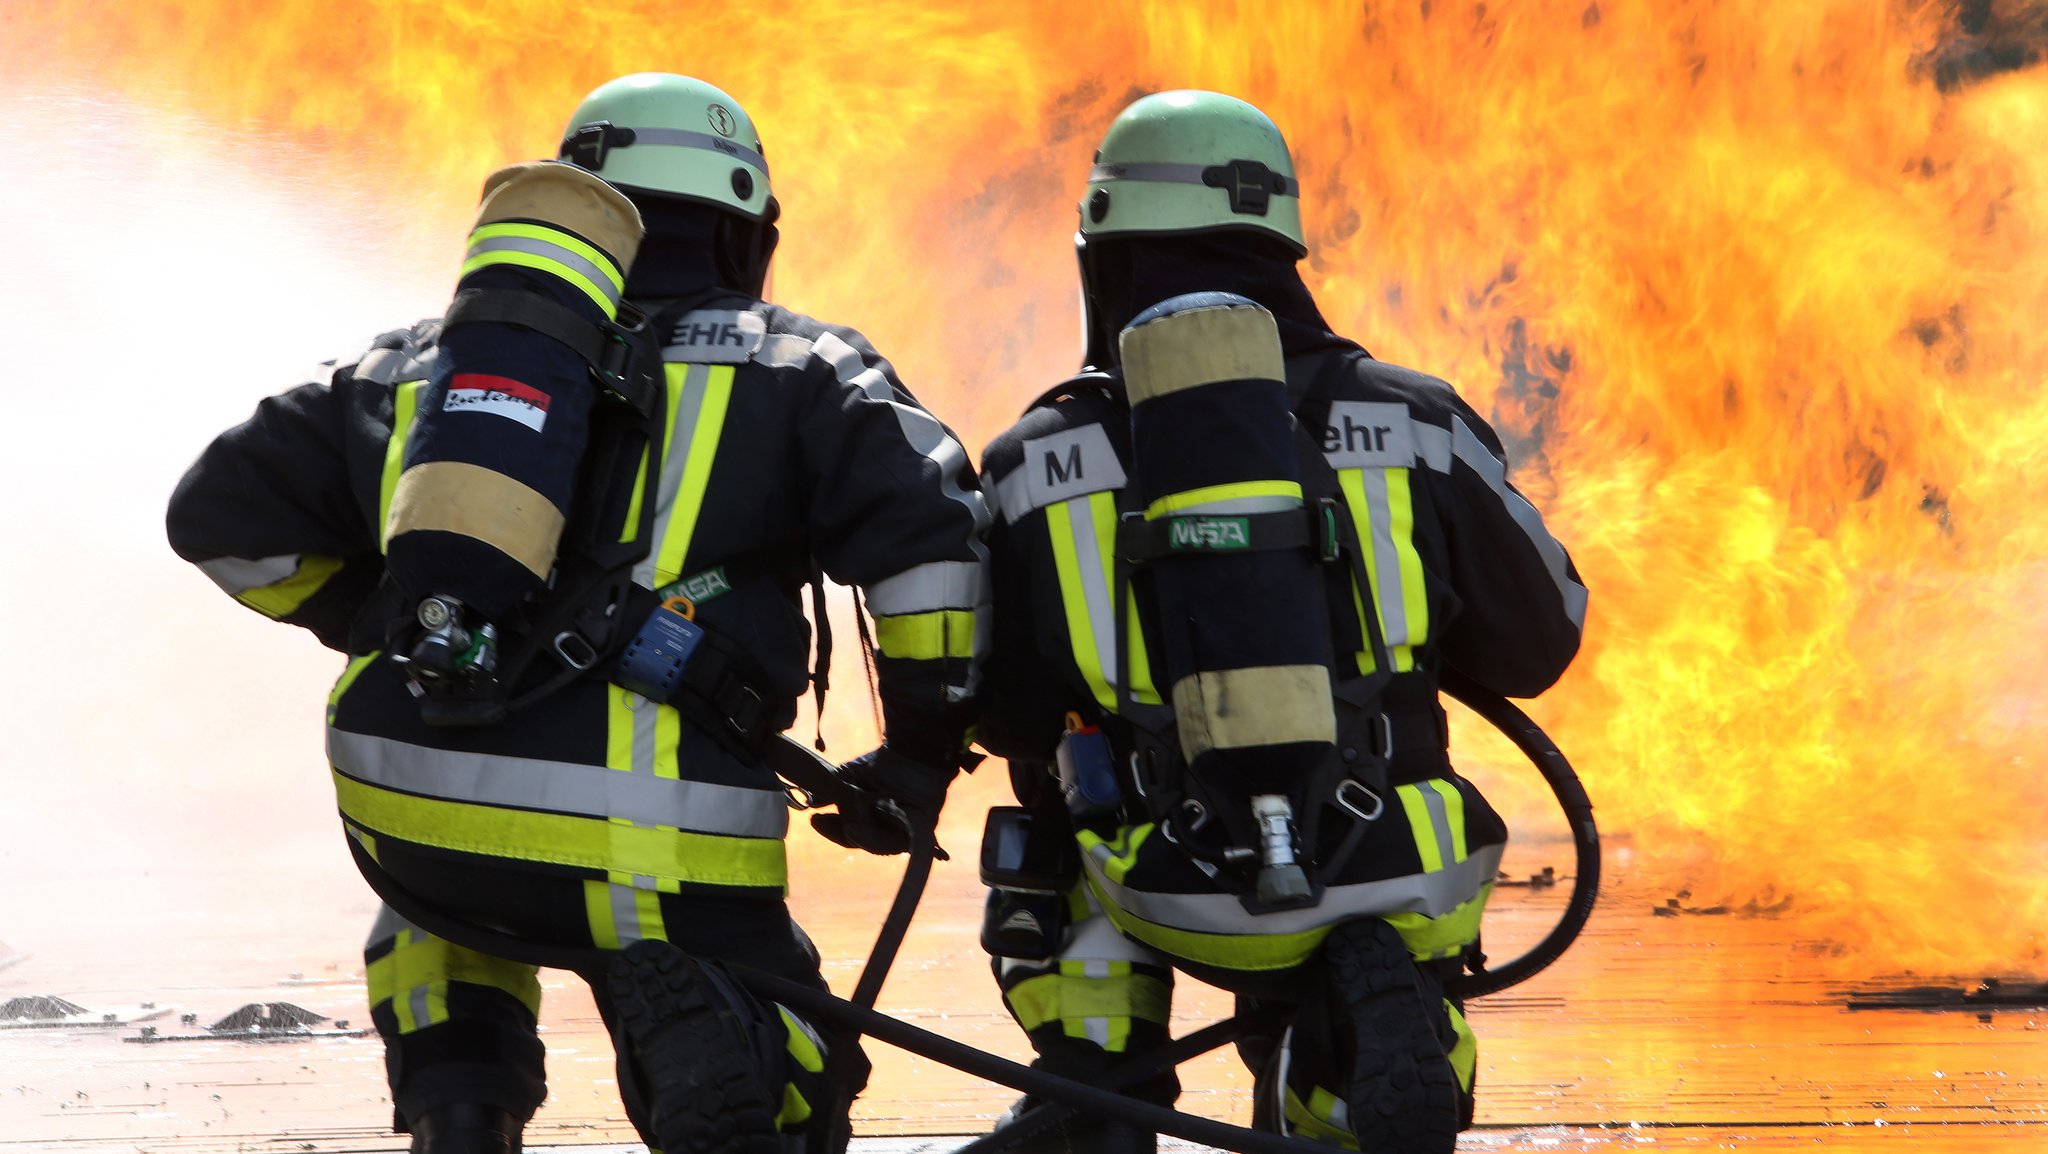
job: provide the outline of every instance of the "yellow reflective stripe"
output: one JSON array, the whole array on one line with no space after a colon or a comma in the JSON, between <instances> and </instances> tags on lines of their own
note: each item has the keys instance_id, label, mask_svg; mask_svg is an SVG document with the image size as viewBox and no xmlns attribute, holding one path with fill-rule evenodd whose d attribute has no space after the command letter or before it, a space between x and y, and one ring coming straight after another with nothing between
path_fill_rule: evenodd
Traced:
<instances>
[{"instance_id":1,"label":"yellow reflective stripe","mask_svg":"<svg viewBox=\"0 0 2048 1154\"><path fill-rule=\"evenodd\" d=\"M1346 1129L1335 1125L1331 1119L1334 1114L1335 1096L1321 1087L1314 1088L1308 1103L1304 1104L1291 1087L1285 1087L1283 1111L1292 1134L1318 1142L1353 1151L1359 1150L1355 1137Z\"/></svg>"},{"instance_id":2,"label":"yellow reflective stripe","mask_svg":"<svg viewBox=\"0 0 2048 1154\"><path fill-rule=\"evenodd\" d=\"M335 770L333 777L340 809L348 820L385 836L456 851L711 885L783 888L788 880L784 844L780 838L751 838L647 828L600 819L508 809L399 794L361 783Z\"/></svg>"},{"instance_id":3,"label":"yellow reflective stripe","mask_svg":"<svg viewBox=\"0 0 2048 1154\"><path fill-rule=\"evenodd\" d=\"M1447 1055L1464 1091L1471 1092L1476 1071L1477 1044L1476 1035L1458 1007L1446 1000L1444 1004L1453 1027L1457 1040Z\"/></svg>"},{"instance_id":4,"label":"yellow reflective stripe","mask_svg":"<svg viewBox=\"0 0 2048 1154\"><path fill-rule=\"evenodd\" d=\"M470 235L469 244L505 236L546 242L559 246L592 263L611 283L615 294L624 292L625 278L609 255L569 232L537 224L514 222L498 222L477 227Z\"/></svg>"},{"instance_id":5,"label":"yellow reflective stripe","mask_svg":"<svg viewBox=\"0 0 2048 1154\"><path fill-rule=\"evenodd\" d=\"M1421 558L1414 539L1415 515L1411 486L1412 470L1405 468L1388 468L1385 473L1390 510L1390 528L1399 561L1401 591L1407 626L1406 643L1396 648L1397 668L1413 669L1413 650L1425 643L1429 635L1428 598Z\"/></svg>"},{"instance_id":6,"label":"yellow reflective stripe","mask_svg":"<svg viewBox=\"0 0 2048 1154\"><path fill-rule=\"evenodd\" d=\"M1436 825L1417 784L1396 785L1396 792L1408 820L1424 873L1443 870L1444 863L1438 842Z\"/></svg>"},{"instance_id":7,"label":"yellow reflective stripe","mask_svg":"<svg viewBox=\"0 0 2048 1154\"><path fill-rule=\"evenodd\" d=\"M651 446L643 446L642 454L619 539L620 543L631 542L637 533L647 486Z\"/></svg>"},{"instance_id":8,"label":"yellow reflective stripe","mask_svg":"<svg viewBox=\"0 0 2048 1154\"><path fill-rule=\"evenodd\" d=\"M373 651L369 654L351 658L341 675L330 692L327 704L327 721L331 725L339 702L362 672L381 656L381 651Z\"/></svg>"},{"instance_id":9,"label":"yellow reflective stripe","mask_svg":"<svg viewBox=\"0 0 2048 1154\"><path fill-rule=\"evenodd\" d=\"M823 1055L809 1033L787 1008L777 1004L776 1008L783 1019L787 1035L786 1049L804 1071L820 1074L824 1069Z\"/></svg>"},{"instance_id":10,"label":"yellow reflective stripe","mask_svg":"<svg viewBox=\"0 0 2048 1154\"><path fill-rule=\"evenodd\" d=\"M235 595L242 603L272 619L280 619L296 611L326 583L327 579L342 568L342 561L337 558L309 554L301 556L293 574L279 582L245 590Z\"/></svg>"},{"instance_id":11,"label":"yellow reflective stripe","mask_svg":"<svg viewBox=\"0 0 2048 1154\"><path fill-rule=\"evenodd\" d=\"M1066 620L1068 636L1079 668L1098 703L1105 709L1115 709L1116 696L1106 680L1080 574L1072 522L1072 502L1060 502L1046 507L1046 519Z\"/></svg>"},{"instance_id":12,"label":"yellow reflective stripe","mask_svg":"<svg viewBox=\"0 0 2048 1154\"><path fill-rule=\"evenodd\" d=\"M447 1019L446 998L450 981L502 990L520 1001L530 1013L538 1016L542 994L534 967L482 954L443 940L408 929L399 931L394 949L365 968L371 1006L391 1000L403 1034ZM428 1021L418 1021L411 993L424 989Z\"/></svg>"},{"instance_id":13,"label":"yellow reflective stripe","mask_svg":"<svg viewBox=\"0 0 2048 1154\"><path fill-rule=\"evenodd\" d=\"M1149 504L1144 514L1146 520L1154 520L1186 508L1218 502L1257 497L1282 497L1301 502L1303 495L1300 483L1281 480L1258 480L1207 486L1166 495Z\"/></svg>"},{"instance_id":14,"label":"yellow reflective stripe","mask_svg":"<svg viewBox=\"0 0 2048 1154\"><path fill-rule=\"evenodd\" d=\"M1442 779L1431 779L1422 783L1432 789L1443 802L1454 860L1461 863L1468 859L1464 802L1462 794L1452 783Z\"/></svg>"},{"instance_id":15,"label":"yellow reflective stripe","mask_svg":"<svg viewBox=\"0 0 2048 1154\"><path fill-rule=\"evenodd\" d=\"M1135 827L1125 826L1120 828L1114 841L1105 840L1095 833L1084 828L1075 832L1082 853L1097 859L1105 875L1115 884L1123 885L1128 872L1135 863L1139 850L1155 829L1155 824L1147 823ZM1098 854L1093 851L1099 848L1104 852Z\"/></svg>"},{"instance_id":16,"label":"yellow reflective stripe","mask_svg":"<svg viewBox=\"0 0 2048 1154\"><path fill-rule=\"evenodd\" d=\"M1154 687L1135 589L1127 596L1125 639L1130 651L1125 664L1133 700L1147 704L1160 704L1162 700ZM1116 552L1116 529L1120 519L1113 490L1090 495L1089 500L1102 572L1108 589L1113 590Z\"/></svg>"},{"instance_id":17,"label":"yellow reflective stripe","mask_svg":"<svg viewBox=\"0 0 2048 1154\"><path fill-rule=\"evenodd\" d=\"M1193 962L1235 971L1263 971L1289 968L1309 960L1329 933L1329 925L1290 934L1262 935L1207 934L1150 923L1117 907L1090 874L1087 880L1105 914L1121 932L1164 953Z\"/></svg>"},{"instance_id":18,"label":"yellow reflective stripe","mask_svg":"<svg viewBox=\"0 0 2048 1154\"><path fill-rule=\"evenodd\" d=\"M1427 615L1426 590L1422 582L1421 560L1413 544L1413 508L1408 469L1388 469L1381 472L1387 479L1390 506L1390 533L1399 561L1399 572L1394 575L1401 583L1402 608L1412 614L1420 604L1421 617L1409 617L1405 643L1388 642L1395 671L1412 671L1415 667L1414 647L1426 637ZM1384 583L1374 542L1374 523L1361 467L1339 470L1339 479L1346 506L1350 510L1383 636L1387 634L1387 618L1379 603ZM1356 657L1362 674L1374 673L1375 663L1369 648L1360 651ZM1363 629L1363 602L1353 580L1353 601ZM1397 485L1402 499L1397 503L1392 498Z\"/></svg>"},{"instance_id":19,"label":"yellow reflective stripe","mask_svg":"<svg viewBox=\"0 0 2048 1154\"><path fill-rule=\"evenodd\" d=\"M778 1129L786 1129L801 1123L808 1119L813 1111L794 1084L785 1082L782 1102L774 1121Z\"/></svg>"},{"instance_id":20,"label":"yellow reflective stripe","mask_svg":"<svg viewBox=\"0 0 2048 1154\"><path fill-rule=\"evenodd\" d=\"M461 278L483 268L507 264L527 268L557 277L587 296L609 320L616 317L617 301L623 290L623 277L610 257L569 233L539 225L504 222L481 226L470 234L469 253L458 273ZM515 238L558 249L584 263L580 265L539 252L510 247L493 247L478 251L478 244L501 238ZM600 274L608 284L602 285L592 279L585 268Z\"/></svg>"},{"instance_id":21,"label":"yellow reflective stripe","mask_svg":"<svg viewBox=\"0 0 2048 1154\"><path fill-rule=\"evenodd\" d=\"M584 879L584 894L587 922L593 944L601 949L610 950L621 949L623 945L618 934L610 903L610 882L593 879Z\"/></svg>"},{"instance_id":22,"label":"yellow reflective stripe","mask_svg":"<svg viewBox=\"0 0 2048 1154\"><path fill-rule=\"evenodd\" d=\"M1489 880L1474 897L1435 919L1419 913L1397 913L1384 916L1401 934L1411 953L1419 960L1436 960L1458 956L1478 939L1482 916L1493 885Z\"/></svg>"},{"instance_id":23,"label":"yellow reflective stripe","mask_svg":"<svg viewBox=\"0 0 2048 1154\"><path fill-rule=\"evenodd\" d=\"M887 658L927 660L946 658L971 658L974 651L975 614L973 610L948 609L921 613L878 617L874 619L874 640L877 651Z\"/></svg>"},{"instance_id":24,"label":"yellow reflective stripe","mask_svg":"<svg viewBox=\"0 0 2048 1154\"><path fill-rule=\"evenodd\" d=\"M678 490L662 533L655 575L655 588L680 578L703 506L705 492L731 397L735 368L731 365L708 366L689 445ZM678 410L690 365L670 364L665 367L671 394L671 413Z\"/></svg>"},{"instance_id":25,"label":"yellow reflective stripe","mask_svg":"<svg viewBox=\"0 0 2048 1154\"><path fill-rule=\"evenodd\" d=\"M1084 1036L1078 1025L1086 1018L1110 1018L1113 1031L1120 1017L1127 1032L1129 1017L1164 1024L1169 1020L1170 990L1159 978L1127 972L1129 963L1112 963L1124 970L1101 979L1066 973L1046 974L1026 979L1003 993L1021 1027L1028 1032L1055 1021L1065 1022L1067 1035Z\"/></svg>"},{"instance_id":26,"label":"yellow reflective stripe","mask_svg":"<svg viewBox=\"0 0 2048 1154\"><path fill-rule=\"evenodd\" d=\"M422 380L402 383L394 389L392 435L387 442L380 482L380 493L377 524L379 535L380 553L388 547L389 510L398 480L403 471L403 461L405 450L417 411L419 397L427 382Z\"/></svg>"}]
</instances>

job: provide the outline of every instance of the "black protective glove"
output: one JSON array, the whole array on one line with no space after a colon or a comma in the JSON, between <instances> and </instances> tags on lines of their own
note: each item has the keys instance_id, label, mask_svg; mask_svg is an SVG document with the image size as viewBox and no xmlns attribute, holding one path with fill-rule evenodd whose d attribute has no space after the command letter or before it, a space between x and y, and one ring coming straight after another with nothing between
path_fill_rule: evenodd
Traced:
<instances>
[{"instance_id":1,"label":"black protective glove","mask_svg":"<svg viewBox=\"0 0 2048 1154\"><path fill-rule=\"evenodd\" d=\"M862 790L865 796L858 801L840 804L838 812L811 816L811 823L820 834L839 845L885 856L909 852L913 838L932 838L949 783L958 770L952 765L932 766L898 752L886 745L840 766L837 773L846 783ZM936 859L947 860L949 855L933 841Z\"/></svg>"}]
</instances>

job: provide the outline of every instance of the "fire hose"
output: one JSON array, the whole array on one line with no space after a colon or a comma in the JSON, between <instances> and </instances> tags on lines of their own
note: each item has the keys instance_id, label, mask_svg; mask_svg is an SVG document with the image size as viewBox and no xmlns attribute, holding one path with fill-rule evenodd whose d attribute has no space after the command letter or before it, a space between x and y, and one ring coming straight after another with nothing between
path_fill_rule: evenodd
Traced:
<instances>
[{"instance_id":1,"label":"fire hose","mask_svg":"<svg viewBox=\"0 0 2048 1154\"><path fill-rule=\"evenodd\" d=\"M846 1001L798 982L728 963L733 976L750 991L815 1020L872 1037L918 1055L1044 1100L1006 1125L963 1146L954 1154L991 1154L1083 1112L1112 1116L1133 1126L1242 1154L1328 1154L1329 1147L1303 1139L1252 1130L1125 1096L1118 1092L1230 1041L1250 1024L1243 1016L1220 1020L1124 1062L1099 1085L1080 1082L1002 1058L877 1012L873 1007L927 883L936 847L931 830L914 834L904 876L850 1000ZM1447 674L1442 687L1510 738L1542 773L1571 823L1577 861L1573 893L1559 924L1529 952L1503 966L1483 969L1446 987L1451 996L1469 998L1499 992L1534 975L1557 959L1581 931L1598 894L1599 842L1590 801L1564 756L1536 724L1509 701ZM478 952L530 965L588 973L602 968L607 951L532 941L468 922L424 902L390 877L355 838L349 847L367 883L390 908L420 929ZM803 807L860 801L860 792L837 778L831 767L792 741L771 741L768 765L792 785L792 799Z\"/></svg>"}]
</instances>

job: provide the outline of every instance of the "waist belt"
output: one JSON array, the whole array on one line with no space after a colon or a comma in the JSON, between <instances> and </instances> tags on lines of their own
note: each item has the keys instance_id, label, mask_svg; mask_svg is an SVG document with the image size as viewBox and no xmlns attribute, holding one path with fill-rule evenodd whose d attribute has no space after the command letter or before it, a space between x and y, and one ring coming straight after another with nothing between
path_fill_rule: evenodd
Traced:
<instances>
[{"instance_id":1,"label":"waist belt","mask_svg":"<svg viewBox=\"0 0 2048 1154\"><path fill-rule=\"evenodd\" d=\"M711 737L750 760L758 760L765 743L775 732L768 696L758 686L750 663L738 648L694 622L687 601L675 597L652 608L634 635L622 647L607 673L611 682L649 699L672 706Z\"/></svg>"}]
</instances>

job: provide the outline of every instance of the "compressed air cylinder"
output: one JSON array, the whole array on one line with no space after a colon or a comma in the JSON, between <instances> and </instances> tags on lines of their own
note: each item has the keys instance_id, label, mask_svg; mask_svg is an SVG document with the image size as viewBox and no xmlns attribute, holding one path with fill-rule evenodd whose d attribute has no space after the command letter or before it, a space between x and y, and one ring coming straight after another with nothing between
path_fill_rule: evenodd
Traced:
<instances>
[{"instance_id":1,"label":"compressed air cylinder","mask_svg":"<svg viewBox=\"0 0 2048 1154\"><path fill-rule=\"evenodd\" d=\"M1334 753L1335 723L1331 695L1332 648L1321 575L1308 548L1260 548L1258 515L1291 513L1306 519L1296 436L1291 424L1281 348L1272 316L1249 299L1222 292L1175 297L1141 313L1119 336L1131 414L1133 478L1149 524L1164 524L1163 553L1144 565L1160 636L1147 638L1156 680L1170 688L1181 744L1190 772L1249 816L1253 796L1286 795L1299 813L1309 776Z\"/></svg>"},{"instance_id":2,"label":"compressed air cylinder","mask_svg":"<svg viewBox=\"0 0 2048 1154\"><path fill-rule=\"evenodd\" d=\"M517 304L522 294L561 307L549 315L569 323L526 325L485 317L446 326L410 432L385 526L389 572L408 598L453 597L485 620L503 620L523 598L543 587L554 562L598 394L585 356L545 329L576 334L616 319L625 277L642 239L642 222L630 201L599 178L573 165L538 161L503 168L488 179L457 287L457 303L469 296Z\"/></svg>"}]
</instances>

